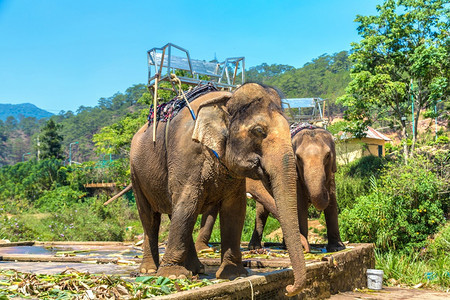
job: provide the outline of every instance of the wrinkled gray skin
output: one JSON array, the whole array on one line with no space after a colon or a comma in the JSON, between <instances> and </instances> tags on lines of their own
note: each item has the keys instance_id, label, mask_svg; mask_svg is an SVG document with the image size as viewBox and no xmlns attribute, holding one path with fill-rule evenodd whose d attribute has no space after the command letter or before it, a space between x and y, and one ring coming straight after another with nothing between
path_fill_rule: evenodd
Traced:
<instances>
[{"instance_id":1,"label":"wrinkled gray skin","mask_svg":"<svg viewBox=\"0 0 450 300\"><path fill-rule=\"evenodd\" d=\"M307 241L308 231L307 214L311 202L317 210L324 210L326 222L328 239L327 252L342 251L345 247L341 240L338 225L338 220L334 174L336 170L336 162L335 145L332 135L324 129L318 128L316 129L304 129L295 135L292 139L293 146L296 157L297 169L299 179L297 189L298 215L303 246L308 253L311 247ZM263 231L268 216L271 212L275 218L279 218L272 195L266 189L261 182L247 179L246 190L256 199L256 215L255 228L248 249L258 249L262 247L261 242ZM206 248L209 240L217 211L213 206L202 218L202 226L196 244L197 251Z\"/></svg>"},{"instance_id":2,"label":"wrinkled gray skin","mask_svg":"<svg viewBox=\"0 0 450 300\"><path fill-rule=\"evenodd\" d=\"M261 180L273 193L294 272L294 284L286 287L288 296L300 293L305 284L306 274L297 214L295 157L292 148L288 124L281 111L281 99L275 90L256 84L245 84L232 94L227 92L212 92L193 101L191 105L197 117L195 122L186 108L171 120L168 128L167 143L165 137L166 123L158 123L156 143L152 142L152 126L145 125L133 137L130 154L131 178L139 213L144 230L144 252L140 273L155 273L159 276L170 276L181 277L203 272L204 268L197 256L192 236L193 228L198 214L204 212L210 205L216 205L220 211L221 247L221 264L216 274L216 278L230 278L247 274L241 260L240 241L244 221L246 204L245 177ZM170 215L171 221L166 251L160 265L158 249L158 235L162 213ZM216 151L219 159L212 152Z\"/></svg>"}]
</instances>

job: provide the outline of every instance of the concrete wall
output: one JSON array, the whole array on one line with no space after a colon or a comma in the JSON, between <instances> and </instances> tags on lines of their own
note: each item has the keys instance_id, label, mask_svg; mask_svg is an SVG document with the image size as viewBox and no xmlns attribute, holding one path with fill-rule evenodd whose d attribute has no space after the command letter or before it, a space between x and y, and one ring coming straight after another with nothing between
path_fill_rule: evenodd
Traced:
<instances>
[{"instance_id":1,"label":"concrete wall","mask_svg":"<svg viewBox=\"0 0 450 300\"><path fill-rule=\"evenodd\" d=\"M187 300L194 299L198 300L203 299L223 300L228 299L247 299L264 300L287 299L323 299L340 292L351 291L356 288L360 289L367 286L367 279L366 270L375 267L374 247L373 244L352 244L348 250L330 254L319 260L310 262L306 264L307 274L307 283L305 288L299 295L289 298L285 296L285 287L293 282L293 273L291 269L284 269L275 271L261 275L256 275L228 282L221 283L193 290L157 297L154 299L170 299Z\"/></svg>"},{"instance_id":2,"label":"concrete wall","mask_svg":"<svg viewBox=\"0 0 450 300\"><path fill-rule=\"evenodd\" d=\"M382 146L382 156L385 157L385 141L383 140L367 138L360 139L350 139L336 142L337 164L346 164L359 158L370 155L378 156L378 145Z\"/></svg>"}]
</instances>

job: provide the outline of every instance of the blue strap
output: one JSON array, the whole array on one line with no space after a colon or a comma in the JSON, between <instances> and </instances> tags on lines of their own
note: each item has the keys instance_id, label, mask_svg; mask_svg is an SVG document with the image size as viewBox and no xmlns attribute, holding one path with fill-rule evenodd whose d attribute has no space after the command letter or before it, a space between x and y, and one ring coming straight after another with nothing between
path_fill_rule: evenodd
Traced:
<instances>
[{"instance_id":1,"label":"blue strap","mask_svg":"<svg viewBox=\"0 0 450 300\"><path fill-rule=\"evenodd\" d=\"M215 150L211 149L211 150L213 153L217 158L217 160L218 158L220 162L220 158L218 154Z\"/></svg>"},{"instance_id":2,"label":"blue strap","mask_svg":"<svg viewBox=\"0 0 450 300\"><path fill-rule=\"evenodd\" d=\"M195 122L196 118L194 111L188 107L192 117Z\"/></svg>"}]
</instances>

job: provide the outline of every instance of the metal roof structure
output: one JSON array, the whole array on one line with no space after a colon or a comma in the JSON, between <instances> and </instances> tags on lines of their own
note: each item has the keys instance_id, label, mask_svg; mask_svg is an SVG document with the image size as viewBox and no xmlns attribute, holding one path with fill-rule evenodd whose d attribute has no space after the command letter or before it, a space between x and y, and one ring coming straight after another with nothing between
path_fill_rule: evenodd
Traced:
<instances>
[{"instance_id":1,"label":"metal roof structure","mask_svg":"<svg viewBox=\"0 0 450 300\"><path fill-rule=\"evenodd\" d=\"M282 99L282 108L285 112L288 117L289 121L294 122L308 122L312 123L317 122L322 122L325 128L328 121L324 116L325 99L317 98L289 98L285 99Z\"/></svg>"}]
</instances>

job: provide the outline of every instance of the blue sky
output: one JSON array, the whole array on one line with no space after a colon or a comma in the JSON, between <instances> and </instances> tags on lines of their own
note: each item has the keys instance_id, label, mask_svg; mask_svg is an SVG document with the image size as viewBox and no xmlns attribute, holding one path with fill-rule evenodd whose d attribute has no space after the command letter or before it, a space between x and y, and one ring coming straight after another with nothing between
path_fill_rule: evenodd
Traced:
<instances>
[{"instance_id":1,"label":"blue sky","mask_svg":"<svg viewBox=\"0 0 450 300\"><path fill-rule=\"evenodd\" d=\"M245 56L247 68L264 63L286 64L299 67L324 53L332 54L344 50L349 50L351 42L359 40L354 19L357 14L368 15L376 13L375 7L382 0L368 0L264 1L177 1L128 1L110 0L106 1L24 0L0 0L0 103L10 103L15 104L28 102L53 113L71 110L75 112L79 106L96 106L100 97L109 97L135 84L147 82L146 50L171 42L189 50L191 58L212 60L215 54L220 62L227 57Z\"/></svg>"}]
</instances>

